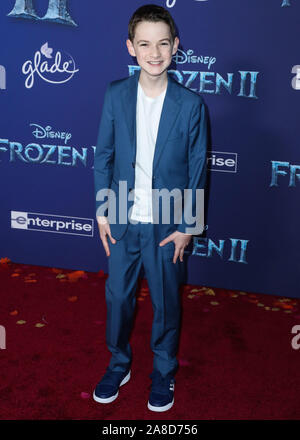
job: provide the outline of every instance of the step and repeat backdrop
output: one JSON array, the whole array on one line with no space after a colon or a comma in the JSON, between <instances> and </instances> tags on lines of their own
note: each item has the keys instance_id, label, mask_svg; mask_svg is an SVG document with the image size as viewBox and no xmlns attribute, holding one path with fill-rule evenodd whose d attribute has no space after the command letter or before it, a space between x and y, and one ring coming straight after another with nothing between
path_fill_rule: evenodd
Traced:
<instances>
[{"instance_id":1,"label":"step and repeat backdrop","mask_svg":"<svg viewBox=\"0 0 300 440\"><path fill-rule=\"evenodd\" d=\"M300 0L161 0L151 2L169 8L179 31L180 47L169 68L170 73L180 83L202 95L209 109L210 127L210 141L207 159L208 177L205 205L205 230L201 236L194 237L188 260L188 283L300 298L300 234L299 230L300 146L299 134L300 114ZM0 3L1 48L0 53L0 129L1 239L0 258L8 257L15 262L89 271L107 270L107 259L99 237L95 216L93 162L104 95L108 82L131 75L138 67L135 59L128 54L126 44L128 23L133 12L147 1L5 0Z\"/></svg>"}]
</instances>

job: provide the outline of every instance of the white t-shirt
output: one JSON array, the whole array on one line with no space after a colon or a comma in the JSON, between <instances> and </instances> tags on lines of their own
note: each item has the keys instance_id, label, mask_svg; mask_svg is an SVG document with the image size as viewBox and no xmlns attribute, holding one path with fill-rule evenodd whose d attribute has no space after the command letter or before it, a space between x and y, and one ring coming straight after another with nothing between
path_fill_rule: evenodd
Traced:
<instances>
[{"instance_id":1,"label":"white t-shirt","mask_svg":"<svg viewBox=\"0 0 300 440\"><path fill-rule=\"evenodd\" d=\"M149 222L153 222L152 209L152 174L153 160L158 130L166 89L158 96L154 98L147 97L138 81L137 105L136 116L136 142L137 146L136 151L134 199L133 206L130 219L138 221Z\"/></svg>"}]
</instances>

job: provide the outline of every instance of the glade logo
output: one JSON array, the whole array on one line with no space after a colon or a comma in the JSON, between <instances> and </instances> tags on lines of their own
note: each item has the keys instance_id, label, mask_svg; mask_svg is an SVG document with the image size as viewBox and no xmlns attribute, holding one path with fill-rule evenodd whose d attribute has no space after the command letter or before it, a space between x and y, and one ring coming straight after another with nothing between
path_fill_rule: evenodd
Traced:
<instances>
[{"instance_id":1,"label":"glade logo","mask_svg":"<svg viewBox=\"0 0 300 440\"><path fill-rule=\"evenodd\" d=\"M48 232L77 235L82 235L88 237L93 237L94 222L93 219L75 217L41 213L11 211L11 229L19 229L31 231Z\"/></svg>"},{"instance_id":2,"label":"glade logo","mask_svg":"<svg viewBox=\"0 0 300 440\"><path fill-rule=\"evenodd\" d=\"M213 57L205 56L200 55L200 56L193 55L194 51L190 49L185 52L183 50L179 49L178 49L176 53L173 57L173 60L177 63L175 64L194 63L199 63L206 64L208 65L208 69L210 69L211 65L215 63L217 58Z\"/></svg>"},{"instance_id":3,"label":"glade logo","mask_svg":"<svg viewBox=\"0 0 300 440\"><path fill-rule=\"evenodd\" d=\"M67 0L49 0L47 12L42 18L37 15L33 5L33 0L16 0L15 4L11 12L6 15L8 16L18 18L22 18L34 20L53 22L67 25L78 26L71 17L67 9Z\"/></svg>"},{"instance_id":4,"label":"glade logo","mask_svg":"<svg viewBox=\"0 0 300 440\"><path fill-rule=\"evenodd\" d=\"M4 66L0 65L0 90L5 90L6 88L6 70Z\"/></svg>"},{"instance_id":5,"label":"glade logo","mask_svg":"<svg viewBox=\"0 0 300 440\"><path fill-rule=\"evenodd\" d=\"M27 60L22 67L22 73L28 75L25 82L26 88L33 88L35 76L36 73L42 80L52 84L60 84L68 82L80 69L76 69L75 62L71 55L68 53L69 59L62 62L62 55L60 51L56 52L54 59L52 55L53 49L48 46L48 41L42 45L40 51L36 51L33 61ZM53 62L49 63L48 60L42 60L43 56L48 59L53 59ZM61 76L64 79L60 79Z\"/></svg>"},{"instance_id":6,"label":"glade logo","mask_svg":"<svg viewBox=\"0 0 300 440\"><path fill-rule=\"evenodd\" d=\"M56 139L54 138L63 139L65 144L67 144L68 140L72 137L72 133L62 132L58 132L53 131L51 126L47 126L44 128L38 124L30 123L30 126L36 127L32 132L33 136L38 139L47 138Z\"/></svg>"},{"instance_id":7,"label":"glade logo","mask_svg":"<svg viewBox=\"0 0 300 440\"><path fill-rule=\"evenodd\" d=\"M300 90L300 65L294 65L291 72L296 74L293 78L291 82L292 86L292 88L296 90Z\"/></svg>"}]
</instances>

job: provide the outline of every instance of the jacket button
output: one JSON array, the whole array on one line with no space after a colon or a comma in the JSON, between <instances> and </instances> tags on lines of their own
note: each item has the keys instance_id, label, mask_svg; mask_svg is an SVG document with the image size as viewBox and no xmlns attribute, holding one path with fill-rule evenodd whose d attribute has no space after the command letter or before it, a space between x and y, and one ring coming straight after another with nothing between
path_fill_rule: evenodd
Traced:
<instances>
[{"instance_id":1,"label":"jacket button","mask_svg":"<svg viewBox=\"0 0 300 440\"><path fill-rule=\"evenodd\" d=\"M153 180L155 180L155 178L157 177L153 176Z\"/></svg>"}]
</instances>

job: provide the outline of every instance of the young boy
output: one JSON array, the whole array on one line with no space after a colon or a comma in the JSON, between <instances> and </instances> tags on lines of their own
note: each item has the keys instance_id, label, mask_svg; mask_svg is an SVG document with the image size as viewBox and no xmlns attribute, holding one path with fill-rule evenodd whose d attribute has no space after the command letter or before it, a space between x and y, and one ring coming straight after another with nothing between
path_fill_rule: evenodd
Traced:
<instances>
[{"instance_id":1,"label":"young boy","mask_svg":"<svg viewBox=\"0 0 300 440\"><path fill-rule=\"evenodd\" d=\"M165 411L172 407L174 399L175 374L178 368L177 354L181 313L179 289L184 265L184 249L190 242L195 223L186 220L186 214L179 226L172 213L185 189L190 189L192 196L184 200L184 211L179 204L182 215L191 209L194 215L196 207L196 189L204 189L206 176L207 116L203 99L197 94L177 82L167 70L177 50L179 42L172 17L167 10L159 6L150 4L139 7L129 21L129 34L126 42L129 54L135 57L140 68L135 74L110 83L105 94L95 155L94 169L97 217L101 239L108 258L109 277L106 281L105 292L107 309L106 338L107 347L112 354L109 365L103 377L94 390L93 399L101 403L109 403L117 398L120 386L129 381L131 373L132 353L129 340L136 301L135 295L139 273L143 264L150 292L154 315L151 338L151 348L154 354L151 390L147 407L153 411ZM174 188L179 192L171 202L169 221L162 221L160 204L158 217L153 205L153 190L170 190ZM104 202L103 195L109 193L109 188L115 192L113 197ZM128 198L130 207L128 214L124 207ZM196 234L201 232L195 228Z\"/></svg>"}]
</instances>

